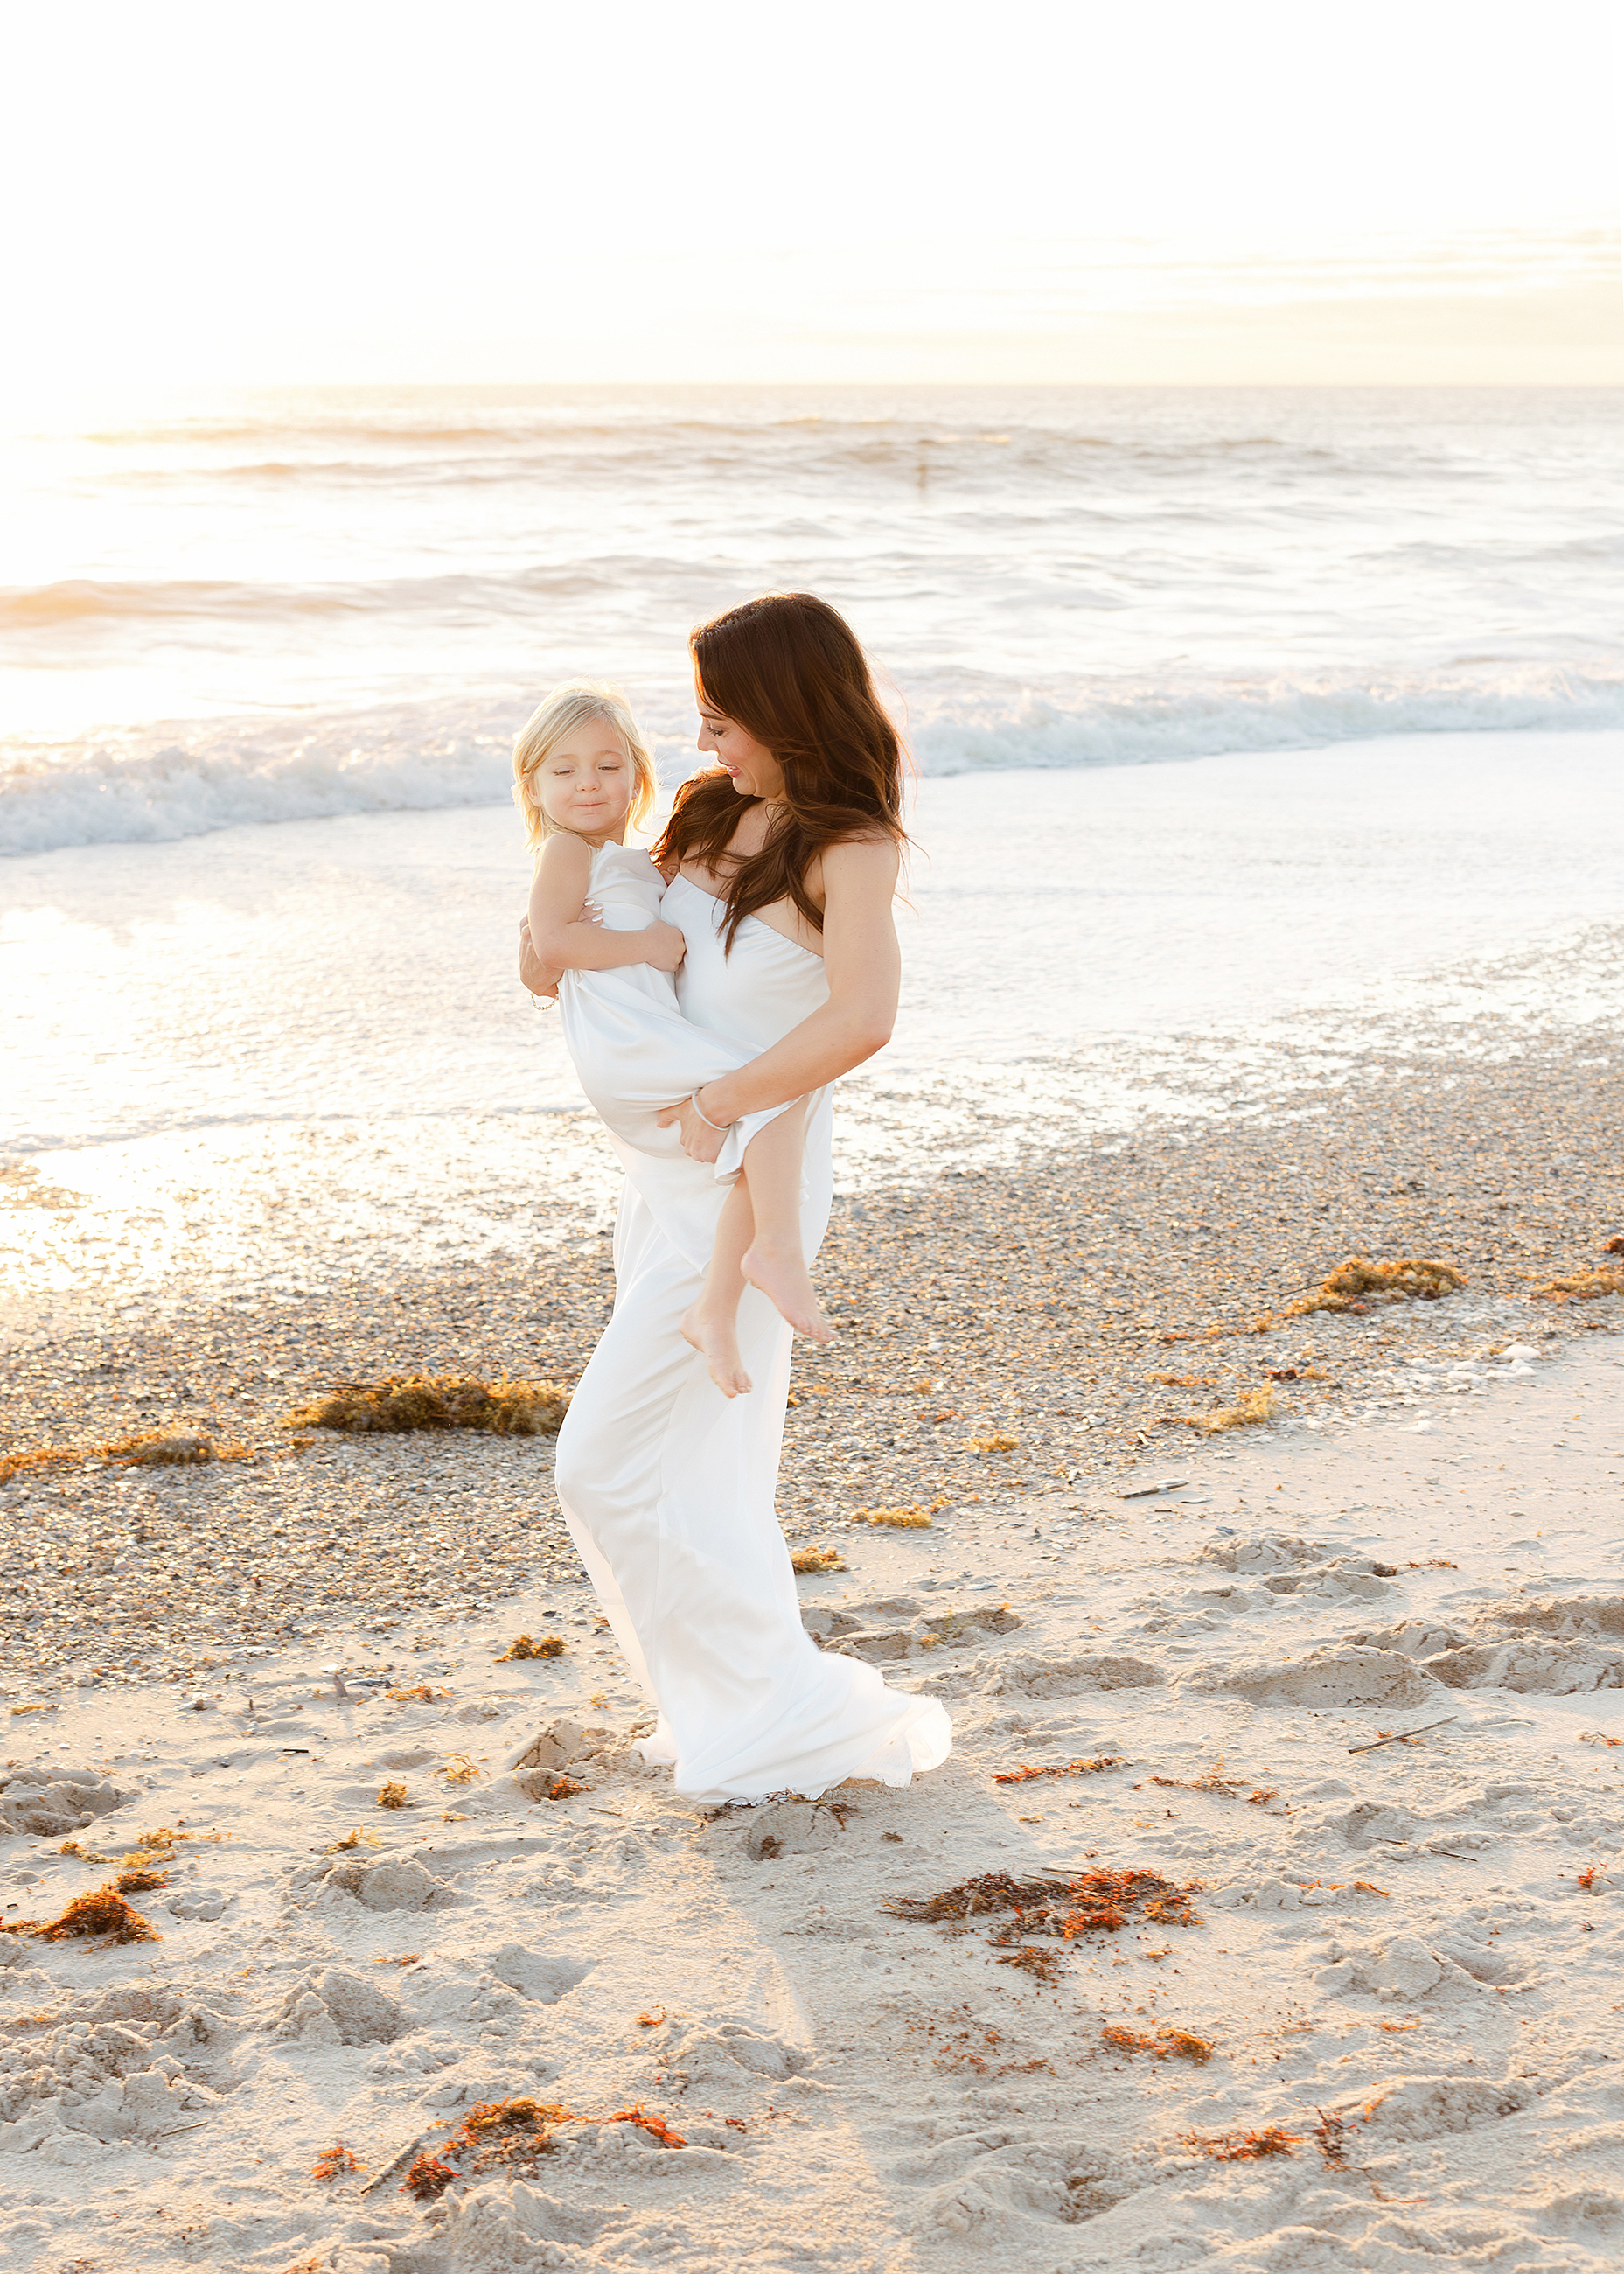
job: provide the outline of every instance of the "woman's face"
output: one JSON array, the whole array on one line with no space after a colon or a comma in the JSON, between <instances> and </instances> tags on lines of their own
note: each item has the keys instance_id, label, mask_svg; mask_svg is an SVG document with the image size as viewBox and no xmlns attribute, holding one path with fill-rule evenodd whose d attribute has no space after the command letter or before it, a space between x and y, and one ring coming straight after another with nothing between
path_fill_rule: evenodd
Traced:
<instances>
[{"instance_id":1,"label":"woman's face","mask_svg":"<svg viewBox=\"0 0 1624 2274\"><path fill-rule=\"evenodd\" d=\"M786 778L771 751L750 736L744 727L715 709L696 685L695 695L701 718L696 746L703 752L712 753L731 779L735 792L741 796L756 796L770 802L783 799Z\"/></svg>"}]
</instances>

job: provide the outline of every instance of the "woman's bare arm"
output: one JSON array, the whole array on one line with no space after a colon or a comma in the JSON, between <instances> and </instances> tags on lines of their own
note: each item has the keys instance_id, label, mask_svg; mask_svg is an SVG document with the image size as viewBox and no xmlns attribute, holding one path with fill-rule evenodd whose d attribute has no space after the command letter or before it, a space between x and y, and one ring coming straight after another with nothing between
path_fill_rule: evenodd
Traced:
<instances>
[{"instance_id":1,"label":"woman's bare arm","mask_svg":"<svg viewBox=\"0 0 1624 2274\"><path fill-rule=\"evenodd\" d=\"M583 840L561 832L546 839L538 862L527 912L530 945L536 961L547 970L609 970L643 963L670 972L679 968L686 950L684 937L677 928L658 922L645 928L628 930L610 930L583 918L590 870L590 850Z\"/></svg>"},{"instance_id":2,"label":"woman's bare arm","mask_svg":"<svg viewBox=\"0 0 1624 2274\"><path fill-rule=\"evenodd\" d=\"M725 1126L748 1113L781 1104L829 1083L876 1054L891 1038L899 993L901 960L891 913L900 855L890 840L851 842L832 847L822 856L824 905L823 952L830 991L829 1000L763 1054L742 1067L703 1086L708 1119ZM708 1130L688 1103L662 1113L661 1122L680 1121L685 1150L697 1159L714 1159L721 1148L721 1133Z\"/></svg>"}]
</instances>

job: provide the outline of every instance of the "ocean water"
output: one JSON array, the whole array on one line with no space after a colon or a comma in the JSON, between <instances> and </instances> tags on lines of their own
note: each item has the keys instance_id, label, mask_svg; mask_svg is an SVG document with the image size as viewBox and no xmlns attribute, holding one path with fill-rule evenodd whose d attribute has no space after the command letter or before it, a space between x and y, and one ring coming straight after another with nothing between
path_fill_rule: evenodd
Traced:
<instances>
[{"instance_id":1,"label":"ocean water","mask_svg":"<svg viewBox=\"0 0 1624 2274\"><path fill-rule=\"evenodd\" d=\"M290 1300L354 1273L547 1249L602 1224L619 1173L575 1087L555 1020L531 1009L512 971L530 867L508 793L509 741L543 686L570 670L619 676L653 727L668 780L692 762L684 638L696 618L766 585L806 584L842 604L881 665L920 763L895 1042L839 1092L839 1177L853 1190L1170 1122L1313 1111L1372 1063L1493 1056L1553 1035L1606 1066L1624 1014L1624 518L1616 393L784 391L743 395L489 393L312 395L6 444L21 509L0 517L0 1340L190 1293Z\"/></svg>"},{"instance_id":2,"label":"ocean water","mask_svg":"<svg viewBox=\"0 0 1624 2274\"><path fill-rule=\"evenodd\" d=\"M1609 1066L1624 1010L1624 731L1437 734L1120 768L1007 769L921 781L914 809L901 1015L891 1047L839 1087L837 1167L846 1189L920 1179L1162 1124L1325 1111L1370 1065L1493 1058L1554 1038ZM529 868L515 815L500 806L240 826L186 841L67 848L13 860L0 937L9 1076L0 1138L0 1335L43 1332L52 1321L182 1291L298 1293L357 1273L506 1253L537 1255L603 1223L613 1202L619 1168L578 1094L554 1015L533 1010L513 970Z\"/></svg>"},{"instance_id":3,"label":"ocean water","mask_svg":"<svg viewBox=\"0 0 1624 2274\"><path fill-rule=\"evenodd\" d=\"M883 673L923 772L1123 764L1422 731L1624 726L1624 391L1572 389L380 389L233 397L172 412L0 436L0 852L184 837L244 823L473 804L505 795L511 735L549 681L582 670L621 680L647 719L669 774L686 769L692 719L684 642L693 622L752 591L790 585L817 590L847 611Z\"/></svg>"}]
</instances>

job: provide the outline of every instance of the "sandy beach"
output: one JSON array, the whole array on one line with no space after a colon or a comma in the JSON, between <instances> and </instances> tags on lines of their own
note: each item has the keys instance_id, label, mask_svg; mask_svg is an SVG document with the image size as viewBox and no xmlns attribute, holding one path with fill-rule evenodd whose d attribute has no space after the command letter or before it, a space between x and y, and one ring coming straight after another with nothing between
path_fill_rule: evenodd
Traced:
<instances>
[{"instance_id":1,"label":"sandy beach","mask_svg":"<svg viewBox=\"0 0 1624 2274\"><path fill-rule=\"evenodd\" d=\"M843 1199L819 1276L841 1329L829 1352L799 1355L780 1506L792 1546L834 1552L838 1566L800 1583L813 1633L949 1703L956 1755L906 1794L870 1788L714 1815L681 1801L631 1751L645 1720L555 1517L549 1438L290 1433L286 1415L335 1381L423 1370L569 1378L590 1351L612 1284L603 1232L554 1250L545 1281L500 1260L283 1299L195 1306L14 1351L7 1408L12 1453L174 1427L242 1457L159 1469L84 1458L21 1468L8 1479L4 1915L0 2234L18 2268L488 2274L529 2267L1162 2269L1400 2269L1440 2256L1566 2274L1615 2264L1624 2225L1617 1976L1624 1868L1620 1296L1553 1301L1538 1288L1601 1267L1622 1224L1615 1081L1591 1047L1525 1042L1509 1061L1372 1065L1259 1119L1177 1126ZM1440 1299L1294 1313L1350 1254L1447 1261L1465 1284ZM153 1940L44 1940L24 1927L129 1872ZM1279 1402L1261 1426L1197 1427L1262 1389ZM522 1631L566 1645L543 1660L500 1656ZM13 1205L53 1203L14 1171Z\"/></svg>"},{"instance_id":2,"label":"sandy beach","mask_svg":"<svg viewBox=\"0 0 1624 2274\"><path fill-rule=\"evenodd\" d=\"M2 441L16 481L0 742L6 1111L0 1155L0 2258L20 2274L1183 2274L1602 2273L1624 2251L1624 1572L1620 1572L1624 763L1615 604L1617 399L1605 388L511 389L306 390ZM507 789L511 739L549 681L589 667L624 681L673 787L694 760L685 629L747 593L807 586L838 597L884 670L916 758L896 1032L837 1093L835 1211L816 1276L838 1331L796 1355L778 1502L810 1634L948 1708L956 1751L906 1792L862 1786L710 1811L637 1755L650 1724L557 1516L551 1435L323 1429L309 1411L336 1388L420 1374L571 1389L610 1313L616 1163L512 965L529 865Z\"/></svg>"}]
</instances>

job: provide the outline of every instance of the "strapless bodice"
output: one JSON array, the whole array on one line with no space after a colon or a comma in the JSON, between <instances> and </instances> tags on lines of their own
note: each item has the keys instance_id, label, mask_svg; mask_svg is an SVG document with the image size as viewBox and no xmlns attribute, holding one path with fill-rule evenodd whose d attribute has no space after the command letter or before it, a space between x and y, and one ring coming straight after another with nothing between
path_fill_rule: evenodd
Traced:
<instances>
[{"instance_id":1,"label":"strapless bodice","mask_svg":"<svg viewBox=\"0 0 1624 2274\"><path fill-rule=\"evenodd\" d=\"M659 912L663 921L680 927L688 944L686 959L676 975L678 1000L683 1015L690 1023L765 1050L827 1001L829 990L823 957L786 937L755 916L746 917L739 927L730 954L724 954L726 904L680 875L668 888Z\"/></svg>"}]
</instances>

